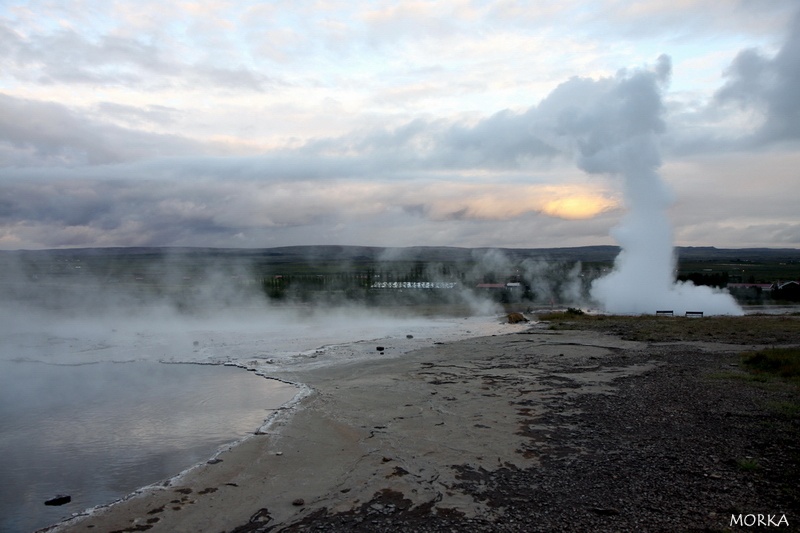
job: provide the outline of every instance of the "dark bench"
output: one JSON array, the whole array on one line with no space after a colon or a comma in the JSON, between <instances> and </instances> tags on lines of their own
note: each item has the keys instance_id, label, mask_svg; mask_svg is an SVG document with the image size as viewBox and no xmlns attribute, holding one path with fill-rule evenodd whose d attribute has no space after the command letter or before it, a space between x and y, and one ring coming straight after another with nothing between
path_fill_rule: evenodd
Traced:
<instances>
[{"instance_id":1,"label":"dark bench","mask_svg":"<svg viewBox=\"0 0 800 533\"><path fill-rule=\"evenodd\" d=\"M673 316L674 314L672 310L657 310L656 313L657 316Z\"/></svg>"}]
</instances>

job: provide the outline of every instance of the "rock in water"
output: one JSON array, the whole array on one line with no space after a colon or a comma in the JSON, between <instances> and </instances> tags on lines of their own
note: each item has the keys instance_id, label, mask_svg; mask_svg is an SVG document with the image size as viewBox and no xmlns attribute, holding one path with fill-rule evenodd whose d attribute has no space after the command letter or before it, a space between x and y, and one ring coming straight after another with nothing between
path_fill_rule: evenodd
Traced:
<instances>
[{"instance_id":1,"label":"rock in water","mask_svg":"<svg viewBox=\"0 0 800 533\"><path fill-rule=\"evenodd\" d=\"M44 502L45 505L52 506L60 506L71 502L71 495L59 495Z\"/></svg>"}]
</instances>

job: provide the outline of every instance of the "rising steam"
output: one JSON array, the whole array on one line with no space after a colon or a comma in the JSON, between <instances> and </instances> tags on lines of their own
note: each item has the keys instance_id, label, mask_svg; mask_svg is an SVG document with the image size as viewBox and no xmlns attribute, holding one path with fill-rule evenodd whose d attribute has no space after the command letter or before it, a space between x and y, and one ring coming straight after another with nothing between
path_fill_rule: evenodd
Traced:
<instances>
[{"instance_id":1,"label":"rising steam","mask_svg":"<svg viewBox=\"0 0 800 533\"><path fill-rule=\"evenodd\" d=\"M672 229L666 213L673 197L657 172L661 162L657 136L664 131L662 91L669 81L672 66L669 57L661 55L655 68L619 72L615 77L594 82L581 80L583 84L593 84L587 92L593 96L583 102L584 107L578 110L573 108L559 116L559 129L577 142L578 166L588 173L607 174L621 177L627 213L611 234L621 247L612 272L592 283L591 297L608 312L620 314L653 313L658 310L672 310L680 315L688 311L701 311L705 314L741 315L742 310L727 292L675 281L676 258L673 250Z\"/></svg>"}]
</instances>

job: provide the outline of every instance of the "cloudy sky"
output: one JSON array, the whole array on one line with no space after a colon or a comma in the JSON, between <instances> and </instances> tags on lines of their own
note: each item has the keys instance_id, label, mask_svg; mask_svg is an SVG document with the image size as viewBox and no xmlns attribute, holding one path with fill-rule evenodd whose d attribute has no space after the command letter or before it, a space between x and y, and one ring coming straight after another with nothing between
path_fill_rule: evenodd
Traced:
<instances>
[{"instance_id":1,"label":"cloudy sky","mask_svg":"<svg viewBox=\"0 0 800 533\"><path fill-rule=\"evenodd\" d=\"M670 194L669 213L676 245L731 247L800 247L800 11L796 0L747 0L373 1L248 1L4 0L0 5L0 249L118 246L262 247L315 244L541 247L614 244L610 232L630 208L621 179L610 167L591 169L580 157L593 142L635 135L612 111L615 99L626 98L625 110L648 105L649 132L657 137L656 169ZM647 102L632 101L614 88L649 71L661 91Z\"/></svg>"}]
</instances>

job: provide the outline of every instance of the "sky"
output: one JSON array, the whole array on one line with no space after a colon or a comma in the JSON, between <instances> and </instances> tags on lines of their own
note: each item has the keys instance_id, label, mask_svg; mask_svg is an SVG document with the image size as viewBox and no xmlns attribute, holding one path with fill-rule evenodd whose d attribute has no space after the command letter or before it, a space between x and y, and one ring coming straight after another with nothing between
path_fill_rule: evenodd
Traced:
<instances>
[{"instance_id":1,"label":"sky","mask_svg":"<svg viewBox=\"0 0 800 533\"><path fill-rule=\"evenodd\" d=\"M4 0L0 5L0 250L122 246L195 246L253 248L293 245L444 246L532 248L616 244L613 231L631 208L615 165L588 169L584 156L588 146L633 135L613 111L614 88L644 72L658 72L659 90L645 106L652 111L655 170L669 198L667 210L675 246L800 248L800 5L794 0L546 1L220 1Z\"/></svg>"}]
</instances>

